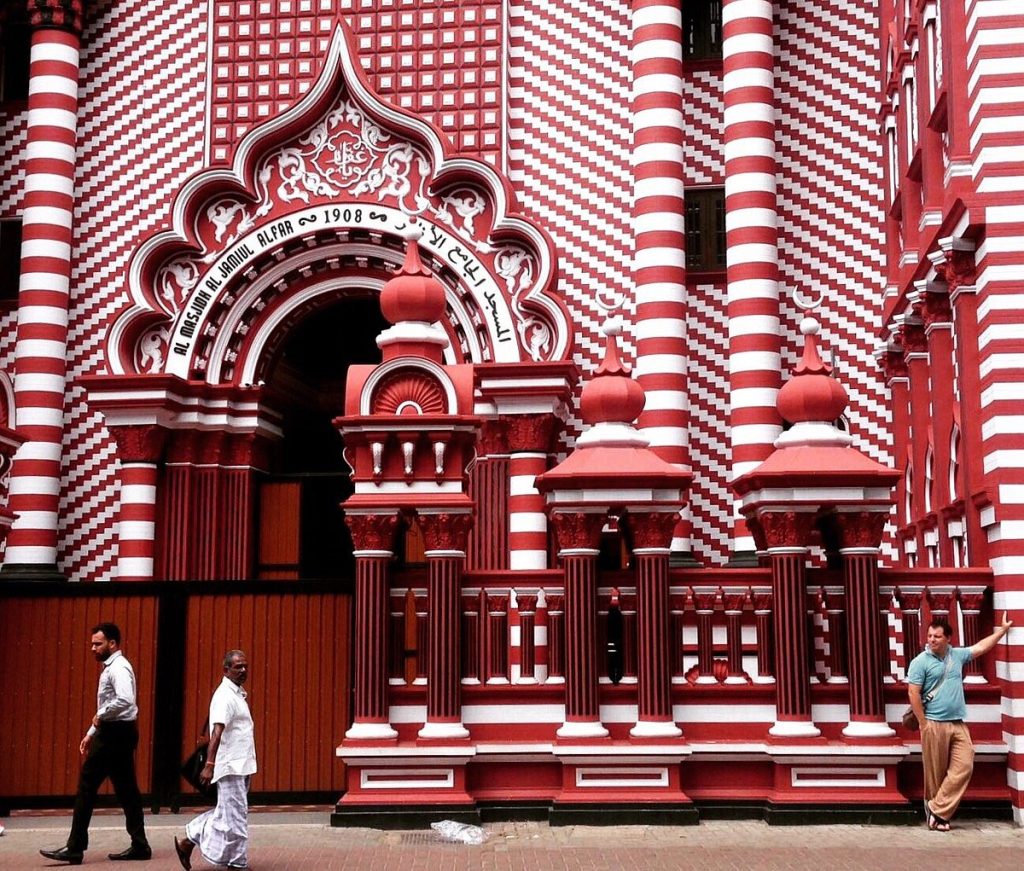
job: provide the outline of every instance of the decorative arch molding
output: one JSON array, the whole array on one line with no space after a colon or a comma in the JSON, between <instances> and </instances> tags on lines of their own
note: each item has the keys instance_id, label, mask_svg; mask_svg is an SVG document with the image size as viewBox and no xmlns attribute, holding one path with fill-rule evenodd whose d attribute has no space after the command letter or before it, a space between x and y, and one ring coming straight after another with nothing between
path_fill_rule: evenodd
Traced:
<instances>
[{"instance_id":1,"label":"decorative arch molding","mask_svg":"<svg viewBox=\"0 0 1024 871\"><path fill-rule=\"evenodd\" d=\"M227 323L236 328L253 320L251 287L267 271L288 264L310 268L310 253L397 264L406 226L414 219L425 229L420 244L427 264L448 289L449 328L466 333L462 355L470 362L560 361L571 358L572 323L564 303L556 297L556 250L544 230L517 214L510 182L487 164L453 153L442 133L423 119L382 102L370 88L359 63L352 34L342 22L333 34L319 79L296 106L250 131L240 142L231 168L207 168L185 182L172 207L172 228L151 236L135 251L128 273L130 303L117 319L108 338L108 354L113 374L165 374L214 384L241 377L241 369L229 365L227 343L220 336Z\"/></svg>"},{"instance_id":2,"label":"decorative arch molding","mask_svg":"<svg viewBox=\"0 0 1024 871\"><path fill-rule=\"evenodd\" d=\"M395 383L395 377L408 376L408 382L404 385L409 395L398 402L398 406L436 390L440 394L437 398L442 404L442 409L429 412L421 408L416 414L430 413L456 416L460 412L456 387L448 373L443 367L427 359L406 357L400 357L379 365L365 381L360 393L358 414L365 416L393 413L381 408L382 390ZM415 391L414 384L420 384L420 392Z\"/></svg>"}]
</instances>

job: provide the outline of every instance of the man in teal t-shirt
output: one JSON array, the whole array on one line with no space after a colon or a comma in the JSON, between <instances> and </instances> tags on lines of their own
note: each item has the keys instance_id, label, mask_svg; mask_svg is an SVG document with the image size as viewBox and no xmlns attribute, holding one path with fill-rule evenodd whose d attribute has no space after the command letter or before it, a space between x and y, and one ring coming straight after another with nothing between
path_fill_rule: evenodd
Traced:
<instances>
[{"instance_id":1,"label":"man in teal t-shirt","mask_svg":"<svg viewBox=\"0 0 1024 871\"><path fill-rule=\"evenodd\" d=\"M968 786L973 771L974 749L966 723L966 707L963 685L963 665L989 652L1013 625L1004 612L1002 624L989 636L969 648L951 646L952 628L944 619L933 620L929 626L925 650L911 662L907 676L910 703L921 726L922 759L924 768L926 813L929 829L946 831Z\"/></svg>"}]
</instances>

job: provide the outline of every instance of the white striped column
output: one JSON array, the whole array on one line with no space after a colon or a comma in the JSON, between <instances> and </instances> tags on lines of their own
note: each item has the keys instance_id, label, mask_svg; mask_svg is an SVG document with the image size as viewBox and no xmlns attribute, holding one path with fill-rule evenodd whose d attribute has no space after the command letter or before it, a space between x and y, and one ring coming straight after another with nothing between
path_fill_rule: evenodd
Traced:
<instances>
[{"instance_id":1,"label":"white striped column","mask_svg":"<svg viewBox=\"0 0 1024 871\"><path fill-rule=\"evenodd\" d=\"M750 471L772 453L774 441L782 430L775 402L781 378L776 187L774 58L773 43L773 4L764 0L725 0L723 7L723 38L725 122L724 134L729 338L730 415L733 480ZM753 554L756 545L744 519L735 511L733 554Z\"/></svg>"},{"instance_id":2,"label":"white striped column","mask_svg":"<svg viewBox=\"0 0 1024 871\"><path fill-rule=\"evenodd\" d=\"M118 447L120 489L120 504L118 526L118 555L117 580L152 580L154 575L155 555L156 506L158 466L164 442L165 430L155 425L107 426Z\"/></svg>"},{"instance_id":3,"label":"white striped column","mask_svg":"<svg viewBox=\"0 0 1024 871\"><path fill-rule=\"evenodd\" d=\"M542 570L548 568L548 524L544 498L538 491L535 484L536 478L547 470L549 446L555 418L550 415L525 415L506 417L509 449L509 568L514 571Z\"/></svg>"},{"instance_id":4,"label":"white striped column","mask_svg":"<svg viewBox=\"0 0 1024 871\"><path fill-rule=\"evenodd\" d=\"M18 515L7 538L4 572L56 579L58 505L65 384L71 254L81 15L67 4L53 0L33 5L28 112L23 221L15 373L16 428L26 441L15 458L11 474L9 508Z\"/></svg>"},{"instance_id":5,"label":"white striped column","mask_svg":"<svg viewBox=\"0 0 1024 871\"><path fill-rule=\"evenodd\" d=\"M637 352L635 376L648 397L638 425L655 451L665 461L688 468L688 424L685 260L682 47L681 11L678 0L632 0L633 142L636 323ZM678 521L673 538L672 551L690 551L689 521Z\"/></svg>"}]
</instances>

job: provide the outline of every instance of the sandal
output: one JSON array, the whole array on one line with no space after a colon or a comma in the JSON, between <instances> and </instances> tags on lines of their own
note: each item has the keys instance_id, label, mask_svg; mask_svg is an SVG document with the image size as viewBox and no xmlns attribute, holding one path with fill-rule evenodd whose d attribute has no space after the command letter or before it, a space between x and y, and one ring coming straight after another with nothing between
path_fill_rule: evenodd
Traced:
<instances>
[{"instance_id":1,"label":"sandal","mask_svg":"<svg viewBox=\"0 0 1024 871\"><path fill-rule=\"evenodd\" d=\"M190 862L191 851L186 849L183 842L179 842L176 836L174 838L174 846L179 862L184 870L185 871L191 871L191 860Z\"/></svg>"},{"instance_id":2,"label":"sandal","mask_svg":"<svg viewBox=\"0 0 1024 871\"><path fill-rule=\"evenodd\" d=\"M926 817L929 830L943 832L949 832L951 827L949 822L938 816L926 805Z\"/></svg>"}]
</instances>

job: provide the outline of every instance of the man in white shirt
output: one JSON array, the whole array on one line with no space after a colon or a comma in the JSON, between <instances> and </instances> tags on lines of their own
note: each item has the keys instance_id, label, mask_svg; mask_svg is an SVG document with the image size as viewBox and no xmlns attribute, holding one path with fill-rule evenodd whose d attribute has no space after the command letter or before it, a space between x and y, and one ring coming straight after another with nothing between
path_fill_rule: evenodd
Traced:
<instances>
[{"instance_id":1,"label":"man in white shirt","mask_svg":"<svg viewBox=\"0 0 1024 871\"><path fill-rule=\"evenodd\" d=\"M184 839L174 838L175 849L184 871L191 871L191 852L198 846L203 857L212 864L234 868L247 868L247 796L250 776L257 771L253 724L243 685L248 678L249 668L246 654L238 649L226 652L223 660L224 678L211 699L209 719L211 729L207 761L199 779L205 784L217 783L217 802L215 807L187 823Z\"/></svg>"},{"instance_id":2,"label":"man in white shirt","mask_svg":"<svg viewBox=\"0 0 1024 871\"><path fill-rule=\"evenodd\" d=\"M97 711L86 734L79 744L80 755L84 756L75 802L71 830L65 848L39 851L46 858L75 865L81 864L88 845L88 829L100 785L109 777L118 800L124 811L126 828L131 840L130 848L120 853L109 854L110 860L147 860L151 858L151 850L145 834L142 802L135 774L134 755L138 743L136 685L133 667L120 651L121 635L118 625L111 623L100 623L91 629L91 650L103 667L97 691Z\"/></svg>"}]
</instances>

